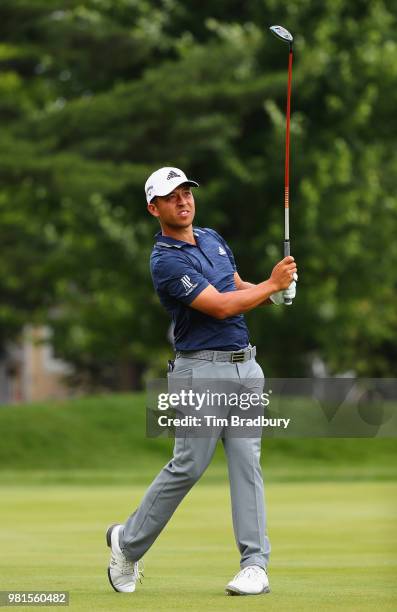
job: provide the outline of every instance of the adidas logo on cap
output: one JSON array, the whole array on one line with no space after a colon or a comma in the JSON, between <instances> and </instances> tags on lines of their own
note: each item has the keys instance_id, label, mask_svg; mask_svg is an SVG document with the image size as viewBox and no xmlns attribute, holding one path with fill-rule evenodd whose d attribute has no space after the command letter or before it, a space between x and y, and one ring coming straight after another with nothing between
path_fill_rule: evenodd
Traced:
<instances>
[{"instance_id":1,"label":"adidas logo on cap","mask_svg":"<svg viewBox=\"0 0 397 612\"><path fill-rule=\"evenodd\" d=\"M171 180L169 179L180 177L180 175L175 172L176 171L171 170L168 175L167 178L167 180Z\"/></svg>"}]
</instances>

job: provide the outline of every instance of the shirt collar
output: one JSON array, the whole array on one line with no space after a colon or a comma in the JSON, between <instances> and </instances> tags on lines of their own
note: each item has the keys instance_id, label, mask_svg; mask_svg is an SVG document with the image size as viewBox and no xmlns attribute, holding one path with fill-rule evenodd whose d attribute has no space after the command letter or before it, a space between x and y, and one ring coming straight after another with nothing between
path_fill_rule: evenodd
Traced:
<instances>
[{"instance_id":1,"label":"shirt collar","mask_svg":"<svg viewBox=\"0 0 397 612\"><path fill-rule=\"evenodd\" d=\"M162 235L161 231L159 231L155 234L156 244L165 247L170 247L181 248L184 246L193 246L192 244L187 242L178 240L171 237ZM203 234L203 230L198 230L195 228L193 228L193 234L197 239L202 232Z\"/></svg>"}]
</instances>

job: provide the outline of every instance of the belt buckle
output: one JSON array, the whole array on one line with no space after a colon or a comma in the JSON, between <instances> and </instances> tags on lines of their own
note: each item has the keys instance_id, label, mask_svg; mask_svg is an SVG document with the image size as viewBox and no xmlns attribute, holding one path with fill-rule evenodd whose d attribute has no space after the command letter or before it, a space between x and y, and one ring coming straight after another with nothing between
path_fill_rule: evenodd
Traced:
<instances>
[{"instance_id":1,"label":"belt buckle","mask_svg":"<svg viewBox=\"0 0 397 612\"><path fill-rule=\"evenodd\" d=\"M234 363L240 363L245 361L245 351L243 348L242 350L234 352L232 352L231 357L231 362Z\"/></svg>"}]
</instances>

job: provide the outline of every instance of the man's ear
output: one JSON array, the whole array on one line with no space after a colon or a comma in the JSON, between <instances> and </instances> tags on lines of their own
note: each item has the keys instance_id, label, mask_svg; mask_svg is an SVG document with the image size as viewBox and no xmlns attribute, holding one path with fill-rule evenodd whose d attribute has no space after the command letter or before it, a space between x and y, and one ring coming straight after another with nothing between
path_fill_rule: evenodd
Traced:
<instances>
[{"instance_id":1,"label":"man's ear","mask_svg":"<svg viewBox=\"0 0 397 612\"><path fill-rule=\"evenodd\" d=\"M151 214L155 217L159 217L159 212L156 205L153 203L149 203L147 206L147 208L150 214Z\"/></svg>"}]
</instances>

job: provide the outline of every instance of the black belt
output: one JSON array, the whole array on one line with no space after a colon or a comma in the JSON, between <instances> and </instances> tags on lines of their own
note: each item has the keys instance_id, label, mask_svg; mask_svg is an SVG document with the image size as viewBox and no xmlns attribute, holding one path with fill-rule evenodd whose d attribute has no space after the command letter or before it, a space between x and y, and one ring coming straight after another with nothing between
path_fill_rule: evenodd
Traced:
<instances>
[{"instance_id":1,"label":"black belt","mask_svg":"<svg viewBox=\"0 0 397 612\"><path fill-rule=\"evenodd\" d=\"M245 362L255 357L256 353L256 347L255 346L235 351L214 351L210 350L190 351L178 351L176 354L176 358L182 357L196 359L200 359L210 361L237 363Z\"/></svg>"}]
</instances>

